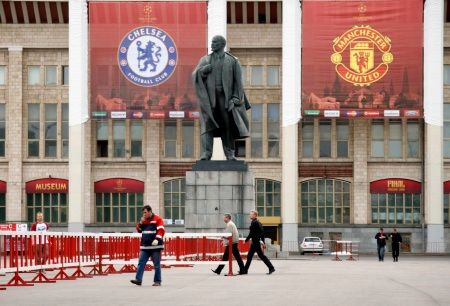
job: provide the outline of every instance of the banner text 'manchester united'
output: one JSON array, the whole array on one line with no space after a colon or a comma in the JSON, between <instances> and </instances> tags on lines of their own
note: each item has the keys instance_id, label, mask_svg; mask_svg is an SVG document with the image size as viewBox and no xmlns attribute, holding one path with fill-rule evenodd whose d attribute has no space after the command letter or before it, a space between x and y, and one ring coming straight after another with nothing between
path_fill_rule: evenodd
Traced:
<instances>
[{"instance_id":1,"label":"banner text 'manchester united'","mask_svg":"<svg viewBox=\"0 0 450 306\"><path fill-rule=\"evenodd\" d=\"M356 26L349 30L339 37L334 40L334 44L333 49L334 47L335 52L341 52L346 49L349 43L356 38L366 38L374 42L379 49L383 52L388 52L391 47L389 38L384 36L374 29L362 26Z\"/></svg>"}]
</instances>

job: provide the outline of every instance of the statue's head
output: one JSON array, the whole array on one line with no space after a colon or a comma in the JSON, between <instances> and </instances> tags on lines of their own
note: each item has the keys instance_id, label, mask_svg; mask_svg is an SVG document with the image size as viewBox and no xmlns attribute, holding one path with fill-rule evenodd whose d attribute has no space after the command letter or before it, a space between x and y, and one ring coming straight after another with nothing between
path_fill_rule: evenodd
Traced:
<instances>
[{"instance_id":1,"label":"statue's head","mask_svg":"<svg viewBox=\"0 0 450 306\"><path fill-rule=\"evenodd\" d=\"M211 50L214 52L222 50L224 50L224 49L226 45L226 40L223 36L219 35L217 35L212 38L211 46Z\"/></svg>"}]
</instances>

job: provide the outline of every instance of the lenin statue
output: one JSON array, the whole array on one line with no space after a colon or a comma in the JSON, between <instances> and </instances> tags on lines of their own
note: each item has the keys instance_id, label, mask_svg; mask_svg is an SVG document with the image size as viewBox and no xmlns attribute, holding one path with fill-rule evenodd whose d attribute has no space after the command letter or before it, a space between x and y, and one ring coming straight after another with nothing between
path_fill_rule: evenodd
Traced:
<instances>
[{"instance_id":1,"label":"lenin statue","mask_svg":"<svg viewBox=\"0 0 450 306\"><path fill-rule=\"evenodd\" d=\"M202 151L200 160L210 160L212 155L214 137L221 137L223 145L223 149L227 160L236 160L235 155L235 140L249 137L249 124L246 112L250 107L243 90L242 77L240 64L237 58L225 51L226 41L224 37L218 35L213 37L211 45L212 53L201 58L198 65L193 73L193 80L196 92L199 99L200 105L201 143Z\"/></svg>"}]
</instances>

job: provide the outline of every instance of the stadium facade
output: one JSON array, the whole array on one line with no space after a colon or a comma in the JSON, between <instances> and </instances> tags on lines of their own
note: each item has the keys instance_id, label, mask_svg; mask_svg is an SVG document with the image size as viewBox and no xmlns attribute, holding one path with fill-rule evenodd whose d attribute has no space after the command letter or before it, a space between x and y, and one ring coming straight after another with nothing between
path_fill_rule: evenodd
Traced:
<instances>
[{"instance_id":1,"label":"stadium facade","mask_svg":"<svg viewBox=\"0 0 450 306\"><path fill-rule=\"evenodd\" d=\"M360 240L365 251L374 248L374 236L380 226L389 231L395 225L404 236L404 251L449 252L450 152L450 41L446 1L425 1L423 15L423 91L424 116L370 118L300 117L302 61L302 7L299 1L237 1L211 0L206 2L208 17L207 27L208 41L217 33L227 37L229 50L241 61L245 90L253 108L249 110L251 138L237 143L237 157L246 161L255 178L255 203L268 236L288 250L296 250L296 241L311 235L329 239ZM37 211L43 211L46 219L56 230L131 232L143 204L150 204L166 221L169 232L184 232L185 173L190 170L200 154L200 127L198 121L173 118L142 120L126 116L90 112L89 53L88 34L89 30L88 5L101 2L72 1L0 1L0 223L24 223L32 221ZM98 70L105 78L94 81L106 87L115 70L105 65ZM106 24L111 16L105 13L101 18ZM143 113L135 112L137 118Z\"/></svg>"}]
</instances>

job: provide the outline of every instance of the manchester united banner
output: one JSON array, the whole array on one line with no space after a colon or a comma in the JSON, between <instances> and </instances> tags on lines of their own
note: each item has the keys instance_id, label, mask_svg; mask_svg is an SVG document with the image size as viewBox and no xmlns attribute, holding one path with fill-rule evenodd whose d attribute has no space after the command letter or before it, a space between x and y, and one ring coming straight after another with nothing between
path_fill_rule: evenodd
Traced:
<instances>
[{"instance_id":1,"label":"manchester united banner","mask_svg":"<svg viewBox=\"0 0 450 306\"><path fill-rule=\"evenodd\" d=\"M191 75L200 57L207 53L206 42L207 37L206 2L89 2L90 83L91 87L91 118L128 118L143 119L180 118L198 118L197 101L192 83Z\"/></svg>"},{"instance_id":2,"label":"manchester united banner","mask_svg":"<svg viewBox=\"0 0 450 306\"><path fill-rule=\"evenodd\" d=\"M404 0L400 1L382 0L349 1L339 0L304 0L302 6L303 10L302 25L302 108L304 116L343 117L421 117L423 112L423 62L422 57L423 35L423 0Z\"/></svg>"}]
</instances>

